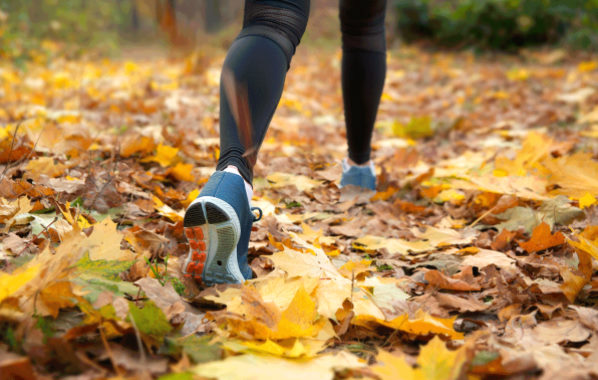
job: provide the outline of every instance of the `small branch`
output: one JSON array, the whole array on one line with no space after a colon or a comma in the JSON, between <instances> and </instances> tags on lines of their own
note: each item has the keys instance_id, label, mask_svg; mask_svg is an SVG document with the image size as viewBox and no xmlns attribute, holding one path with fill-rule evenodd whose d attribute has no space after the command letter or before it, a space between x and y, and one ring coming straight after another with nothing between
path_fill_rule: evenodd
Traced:
<instances>
[{"instance_id":1,"label":"small branch","mask_svg":"<svg viewBox=\"0 0 598 380\"><path fill-rule=\"evenodd\" d=\"M107 352L107 354L110 359L112 365L117 375L122 378L123 374L118 367L114 358L114 356L111 350L103 331L102 321L98 326L102 342Z\"/></svg>"},{"instance_id":2,"label":"small branch","mask_svg":"<svg viewBox=\"0 0 598 380\"><path fill-rule=\"evenodd\" d=\"M147 367L147 361L145 352L141 339L140 334L135 322L134 318L131 313L129 313L129 317L134 329L137 343L139 348L140 354L140 360L143 366L143 367Z\"/></svg>"},{"instance_id":3,"label":"small branch","mask_svg":"<svg viewBox=\"0 0 598 380\"><path fill-rule=\"evenodd\" d=\"M484 218L494 211L494 210L496 207L497 206L493 206L493 207L486 211L471 224L467 227L472 228L476 225Z\"/></svg>"},{"instance_id":4,"label":"small branch","mask_svg":"<svg viewBox=\"0 0 598 380\"><path fill-rule=\"evenodd\" d=\"M2 173L0 177L1 180L5 175L9 168L11 167L10 162L10 158L12 154L13 151L17 133L22 123L23 122L19 122L16 126L14 131L13 136L11 143L11 144L7 158L7 164Z\"/></svg>"},{"instance_id":5,"label":"small branch","mask_svg":"<svg viewBox=\"0 0 598 380\"><path fill-rule=\"evenodd\" d=\"M16 256L20 256L33 242L33 240L37 239L39 236L41 234L47 231L48 228L59 219L56 216L48 225L44 227L42 231L41 231L32 238L25 246Z\"/></svg>"}]
</instances>

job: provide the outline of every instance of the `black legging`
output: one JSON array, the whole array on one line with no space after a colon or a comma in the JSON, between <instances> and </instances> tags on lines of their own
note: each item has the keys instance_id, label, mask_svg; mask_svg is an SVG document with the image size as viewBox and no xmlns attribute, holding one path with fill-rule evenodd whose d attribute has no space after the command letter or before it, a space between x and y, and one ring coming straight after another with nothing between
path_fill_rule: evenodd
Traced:
<instances>
[{"instance_id":1,"label":"black legging","mask_svg":"<svg viewBox=\"0 0 598 380\"><path fill-rule=\"evenodd\" d=\"M253 177L253 168L258 152L282 93L285 77L296 48L305 30L309 13L310 0L246 0L243 27L239 35L228 51L224 64L220 92L220 142L221 154L216 170L223 170L230 165L236 166L244 178L251 184ZM339 16L341 24L343 56L342 61L342 84L349 157L358 164L366 163L370 158L371 137L386 73L386 51L384 23L386 0L340 0Z\"/></svg>"}]
</instances>

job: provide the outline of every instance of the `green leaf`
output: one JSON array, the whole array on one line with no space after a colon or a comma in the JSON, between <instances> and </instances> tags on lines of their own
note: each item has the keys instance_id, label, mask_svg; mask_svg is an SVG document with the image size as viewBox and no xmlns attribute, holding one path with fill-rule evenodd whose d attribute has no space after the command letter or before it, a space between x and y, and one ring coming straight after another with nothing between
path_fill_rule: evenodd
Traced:
<instances>
[{"instance_id":1,"label":"green leaf","mask_svg":"<svg viewBox=\"0 0 598 380\"><path fill-rule=\"evenodd\" d=\"M129 269L133 265L134 261L103 260L105 259L97 260L91 260L88 251L79 261L76 265L80 273L84 274L89 277L96 276L111 280L119 280L119 274Z\"/></svg>"},{"instance_id":2,"label":"green leaf","mask_svg":"<svg viewBox=\"0 0 598 380\"><path fill-rule=\"evenodd\" d=\"M497 352L489 351L479 351L481 352L477 352L473 360L472 361L472 366L479 366L484 365L493 361L500 356Z\"/></svg>"},{"instance_id":3,"label":"green leaf","mask_svg":"<svg viewBox=\"0 0 598 380\"><path fill-rule=\"evenodd\" d=\"M560 195L552 199L543 202L537 211L529 208L519 206L511 208L500 214L494 215L505 222L493 226L499 230L506 229L512 231L522 228L530 235L535 227L543 222L547 223L551 229L557 224L566 225L570 223L574 220L584 215L583 211L577 207L571 206L570 201L566 196Z\"/></svg>"},{"instance_id":4,"label":"green leaf","mask_svg":"<svg viewBox=\"0 0 598 380\"><path fill-rule=\"evenodd\" d=\"M222 351L219 345L215 344L210 344L212 337L210 336L205 336L199 337L195 335L191 335L184 338L177 340L177 342L182 348L183 352L185 352L194 363L202 363L210 361L217 360L221 358Z\"/></svg>"},{"instance_id":5,"label":"green leaf","mask_svg":"<svg viewBox=\"0 0 598 380\"><path fill-rule=\"evenodd\" d=\"M397 122L393 123L392 128L393 134L398 137L407 138L411 138L415 139L429 137L434 134L434 130L432 127L432 122L431 118L427 116L421 117L414 117L406 124L402 124Z\"/></svg>"},{"instance_id":6,"label":"green leaf","mask_svg":"<svg viewBox=\"0 0 598 380\"><path fill-rule=\"evenodd\" d=\"M90 276L84 274L75 279L74 282L83 287L83 290L87 292L83 297L91 303L95 302L100 293L107 291L111 292L116 296L133 295L137 293L139 289L132 283L124 281L116 281L100 277Z\"/></svg>"},{"instance_id":7,"label":"green leaf","mask_svg":"<svg viewBox=\"0 0 598 380\"><path fill-rule=\"evenodd\" d=\"M181 372L179 373L173 373L164 375L158 378L158 380L193 380L193 374L192 374L188 372Z\"/></svg>"},{"instance_id":8,"label":"green leaf","mask_svg":"<svg viewBox=\"0 0 598 380\"><path fill-rule=\"evenodd\" d=\"M145 335L152 338L160 343L164 340L164 336L169 333L173 329L162 310L151 301L145 303L144 308L138 308L133 301L129 303L129 315L126 320L131 322L131 317L133 320L135 325L140 332Z\"/></svg>"}]
</instances>

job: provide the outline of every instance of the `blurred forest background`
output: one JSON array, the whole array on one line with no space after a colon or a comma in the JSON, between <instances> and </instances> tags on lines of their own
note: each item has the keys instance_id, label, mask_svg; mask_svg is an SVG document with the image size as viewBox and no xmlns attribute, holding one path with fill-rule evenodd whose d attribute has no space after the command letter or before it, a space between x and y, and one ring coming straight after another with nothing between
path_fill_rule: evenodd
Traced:
<instances>
[{"instance_id":1,"label":"blurred forest background","mask_svg":"<svg viewBox=\"0 0 598 380\"><path fill-rule=\"evenodd\" d=\"M227 46L239 30L244 2L240 0L106 0L100 1L78 0L0 0L0 56L19 62L32 58L41 59L60 50L63 55L67 46L69 54L89 53L90 49L99 54L117 54L125 46L149 44L181 48L193 48L206 44ZM544 44L559 45L575 49L594 49L598 47L598 0L389 0L389 39L410 42L421 42L433 47L515 50L520 47ZM337 0L312 0L312 17L306 39L333 37L338 26L335 22Z\"/></svg>"}]
</instances>

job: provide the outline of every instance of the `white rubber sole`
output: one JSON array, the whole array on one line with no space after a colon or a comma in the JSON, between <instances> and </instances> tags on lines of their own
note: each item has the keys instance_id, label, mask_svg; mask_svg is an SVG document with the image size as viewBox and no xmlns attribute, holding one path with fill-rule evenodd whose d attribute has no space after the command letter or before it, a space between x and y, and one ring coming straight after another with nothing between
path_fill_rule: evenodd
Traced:
<instances>
[{"instance_id":1,"label":"white rubber sole","mask_svg":"<svg viewBox=\"0 0 598 380\"><path fill-rule=\"evenodd\" d=\"M194 200L187 209L184 219L184 225L185 235L189 243L189 253L183 264L183 273L187 277L203 281L207 286L219 283L241 283L245 281L238 265L237 252L237 246L241 232L238 216L232 207L226 201L210 196L203 196Z\"/></svg>"}]
</instances>

